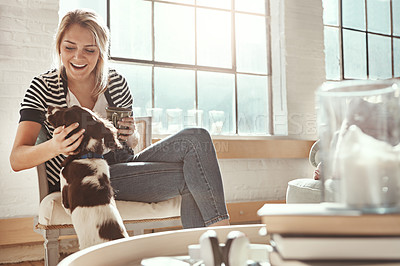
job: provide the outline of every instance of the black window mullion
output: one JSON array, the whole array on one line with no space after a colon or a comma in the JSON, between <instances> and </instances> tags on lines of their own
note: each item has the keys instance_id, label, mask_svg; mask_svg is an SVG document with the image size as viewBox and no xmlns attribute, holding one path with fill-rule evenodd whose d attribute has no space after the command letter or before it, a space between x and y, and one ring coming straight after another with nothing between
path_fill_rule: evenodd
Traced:
<instances>
[{"instance_id":1,"label":"black window mullion","mask_svg":"<svg viewBox=\"0 0 400 266\"><path fill-rule=\"evenodd\" d=\"M194 46L195 54L195 66L197 66L197 54L198 56L197 49L198 49L197 44L197 22L197 9L198 11L197 4L197 0L195 0L195 7L194 20L194 24L195 30L194 28L195 40L195 48ZM194 71L195 75L195 97L195 110L198 110L198 100L199 102L198 95L198 71L197 69ZM194 115L196 116L195 122L196 120L196 125L198 125L197 116L198 115Z\"/></svg>"},{"instance_id":2,"label":"black window mullion","mask_svg":"<svg viewBox=\"0 0 400 266\"><path fill-rule=\"evenodd\" d=\"M152 44L152 62L156 61L155 60L155 26L154 19L155 21L154 10L155 10L154 5L155 5L154 1L152 1L151 15L151 19L152 27L151 25ZM155 71L154 70L155 66L156 65L152 64L152 73L151 77L152 91L152 108L155 108L155 92L154 75Z\"/></svg>"},{"instance_id":3,"label":"black window mullion","mask_svg":"<svg viewBox=\"0 0 400 266\"><path fill-rule=\"evenodd\" d=\"M390 33L391 41L391 56L392 78L396 77L395 76L394 63L394 42L393 21L393 0L390 0L390 23L391 29Z\"/></svg>"},{"instance_id":4,"label":"black window mullion","mask_svg":"<svg viewBox=\"0 0 400 266\"><path fill-rule=\"evenodd\" d=\"M238 134L239 130L238 129L239 125L238 120L239 122L238 113L238 93L237 76L237 72L236 51L236 30L235 11L236 13L235 6L235 1L231 0L231 26L232 24L231 34L232 64L232 68L234 72L235 79L234 80L234 85L235 113L235 134Z\"/></svg>"},{"instance_id":5,"label":"black window mullion","mask_svg":"<svg viewBox=\"0 0 400 266\"><path fill-rule=\"evenodd\" d=\"M155 67L156 66L152 65L152 73L151 77L152 91L152 108L155 108L155 96L154 81L154 77Z\"/></svg>"},{"instance_id":6,"label":"black window mullion","mask_svg":"<svg viewBox=\"0 0 400 266\"><path fill-rule=\"evenodd\" d=\"M107 0L106 3L106 21L108 29L110 29L110 0Z\"/></svg>"},{"instance_id":7,"label":"black window mullion","mask_svg":"<svg viewBox=\"0 0 400 266\"><path fill-rule=\"evenodd\" d=\"M109 30L110 31L111 31L110 22L111 21L110 18L110 0L107 0L106 3L106 23ZM108 51L108 57L111 58L111 47L109 44ZM111 42L111 40L108 41Z\"/></svg>"},{"instance_id":8,"label":"black window mullion","mask_svg":"<svg viewBox=\"0 0 400 266\"><path fill-rule=\"evenodd\" d=\"M340 54L340 59L339 63L341 64L340 67L340 72L341 70L340 76L341 80L344 80L345 78L344 72L345 74L344 62L345 58L344 57L344 47L343 42L344 44L343 35L343 16L342 1L344 0L339 0L339 9L338 7L339 13L339 36Z\"/></svg>"},{"instance_id":9,"label":"black window mullion","mask_svg":"<svg viewBox=\"0 0 400 266\"><path fill-rule=\"evenodd\" d=\"M369 79L369 47L368 42L369 36L368 31L369 33L368 26L368 13L367 0L364 0L365 4L365 11L364 9L365 15L365 26L366 44L366 63L367 79Z\"/></svg>"}]
</instances>

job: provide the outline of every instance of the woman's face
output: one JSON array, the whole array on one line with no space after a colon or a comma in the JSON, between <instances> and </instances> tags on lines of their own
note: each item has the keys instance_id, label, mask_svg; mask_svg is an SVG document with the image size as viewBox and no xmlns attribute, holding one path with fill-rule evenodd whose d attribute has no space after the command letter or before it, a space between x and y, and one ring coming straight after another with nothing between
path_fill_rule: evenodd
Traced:
<instances>
[{"instance_id":1,"label":"woman's face","mask_svg":"<svg viewBox=\"0 0 400 266\"><path fill-rule=\"evenodd\" d=\"M60 54L62 63L65 67L68 80L81 81L87 81L95 69L100 53L95 41L95 39L91 31L77 24L74 24L66 31L61 41Z\"/></svg>"}]
</instances>

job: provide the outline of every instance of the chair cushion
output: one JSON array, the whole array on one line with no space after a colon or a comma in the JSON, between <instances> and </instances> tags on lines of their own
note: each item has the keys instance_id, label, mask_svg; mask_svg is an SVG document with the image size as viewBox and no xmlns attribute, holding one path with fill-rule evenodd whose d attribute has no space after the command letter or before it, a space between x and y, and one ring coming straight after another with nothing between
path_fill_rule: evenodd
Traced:
<instances>
[{"instance_id":1,"label":"chair cushion","mask_svg":"<svg viewBox=\"0 0 400 266\"><path fill-rule=\"evenodd\" d=\"M125 220L133 220L156 219L180 216L181 197L179 196L169 200L156 203L148 203L124 201L116 201L117 207L124 221ZM61 201L61 192L54 192L45 197L40 204L39 209L39 223L43 225L64 225L72 223L71 219L62 206Z\"/></svg>"},{"instance_id":2,"label":"chair cushion","mask_svg":"<svg viewBox=\"0 0 400 266\"><path fill-rule=\"evenodd\" d=\"M321 202L322 192L322 183L320 180L316 180L307 178L303 179L296 179L288 182L288 186L286 196L286 203L317 203Z\"/></svg>"}]
</instances>

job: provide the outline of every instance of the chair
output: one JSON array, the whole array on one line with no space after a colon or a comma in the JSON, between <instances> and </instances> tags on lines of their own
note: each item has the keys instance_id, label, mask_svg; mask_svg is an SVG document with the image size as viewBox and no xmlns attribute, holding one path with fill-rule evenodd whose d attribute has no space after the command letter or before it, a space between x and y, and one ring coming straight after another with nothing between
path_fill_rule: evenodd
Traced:
<instances>
[{"instance_id":1,"label":"chair","mask_svg":"<svg viewBox=\"0 0 400 266\"><path fill-rule=\"evenodd\" d=\"M45 266L53 266L57 264L59 260L59 245L58 241L60 236L76 234L72 224L70 216L66 213L61 204L61 192L55 192L48 195L48 186L46 174L45 165L43 164L37 166L40 198L39 215L35 218L34 227L34 231L43 235L44 238ZM152 229L181 226L180 215L180 207L181 201L180 196L166 201L155 203L148 203L121 201L116 201L117 207L123 219L127 231L131 232L135 235L143 234L145 229ZM152 137L151 130L151 117L136 117L136 127L141 137L138 145L135 149L135 153L150 145ZM39 134L36 144L42 142L47 139L43 130ZM149 163L137 162L137 166L138 172L145 167L149 167Z\"/></svg>"},{"instance_id":2,"label":"chair","mask_svg":"<svg viewBox=\"0 0 400 266\"><path fill-rule=\"evenodd\" d=\"M300 179L296 179L289 181L286 194L286 203L320 203L322 200L322 182L319 180L315 180L311 178L302 178ZM312 166L316 168L321 160L319 152L320 146L318 139L313 145L310 150L309 157L309 161Z\"/></svg>"}]
</instances>

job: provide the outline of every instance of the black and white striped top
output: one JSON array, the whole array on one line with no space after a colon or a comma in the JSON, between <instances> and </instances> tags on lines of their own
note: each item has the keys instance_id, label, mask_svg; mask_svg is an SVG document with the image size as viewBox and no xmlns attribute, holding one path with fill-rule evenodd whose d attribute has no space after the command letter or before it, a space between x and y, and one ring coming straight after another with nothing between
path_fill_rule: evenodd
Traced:
<instances>
[{"instance_id":1,"label":"black and white striped top","mask_svg":"<svg viewBox=\"0 0 400 266\"><path fill-rule=\"evenodd\" d=\"M48 122L45 117L48 105L59 107L67 107L67 84L58 74L58 69L53 69L34 78L33 79L27 91L21 104L20 115L20 122L25 121L33 121L42 124L47 140L52 137L54 129ZM132 108L133 100L127 83L124 77L119 74L114 70L110 70L108 88L104 94L107 100L108 106L115 106L119 107ZM56 191L60 191L59 180L59 175L61 168L61 164L65 157L60 155L46 162L46 169L49 188L49 193Z\"/></svg>"}]
</instances>

